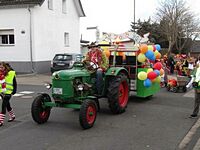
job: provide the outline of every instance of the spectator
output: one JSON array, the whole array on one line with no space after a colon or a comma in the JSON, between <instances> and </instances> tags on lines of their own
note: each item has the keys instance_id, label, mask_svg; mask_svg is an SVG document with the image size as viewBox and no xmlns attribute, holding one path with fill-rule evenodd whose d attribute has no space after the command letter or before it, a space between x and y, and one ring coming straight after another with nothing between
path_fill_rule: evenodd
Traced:
<instances>
[{"instance_id":1,"label":"spectator","mask_svg":"<svg viewBox=\"0 0 200 150\"><path fill-rule=\"evenodd\" d=\"M195 100L193 113L189 116L193 118L196 117L197 117L198 111L199 113L200 98L200 89L196 88L195 89ZM197 64L195 70L194 75L192 75L192 77L190 81L187 85L186 87L188 88L192 86L193 85L194 87L194 83L197 83L197 86L200 86L198 85L200 81L200 64Z\"/></svg>"},{"instance_id":2,"label":"spectator","mask_svg":"<svg viewBox=\"0 0 200 150\"><path fill-rule=\"evenodd\" d=\"M2 126L5 118L6 113L6 109L7 109L10 119L9 118L8 122L12 122L15 118L15 115L13 110L9 102L13 94L14 95L16 93L17 87L16 76L15 72L8 63L6 63L2 62L0 65L0 72L4 75L1 75L5 77L5 85L1 84L0 89L1 96L3 101L2 104L2 109L0 115L0 126Z\"/></svg>"}]
</instances>

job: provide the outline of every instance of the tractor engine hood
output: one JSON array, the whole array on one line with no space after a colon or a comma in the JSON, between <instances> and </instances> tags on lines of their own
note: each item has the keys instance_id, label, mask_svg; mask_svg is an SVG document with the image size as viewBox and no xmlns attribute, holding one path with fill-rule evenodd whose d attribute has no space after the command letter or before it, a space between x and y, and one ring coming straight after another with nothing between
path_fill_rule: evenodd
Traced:
<instances>
[{"instance_id":1,"label":"tractor engine hood","mask_svg":"<svg viewBox=\"0 0 200 150\"><path fill-rule=\"evenodd\" d=\"M75 69L72 69L68 70L64 70L58 71L53 73L52 78L52 79L59 80L72 80L77 77L85 77L90 76L90 73L86 70L85 69L79 70Z\"/></svg>"}]
</instances>

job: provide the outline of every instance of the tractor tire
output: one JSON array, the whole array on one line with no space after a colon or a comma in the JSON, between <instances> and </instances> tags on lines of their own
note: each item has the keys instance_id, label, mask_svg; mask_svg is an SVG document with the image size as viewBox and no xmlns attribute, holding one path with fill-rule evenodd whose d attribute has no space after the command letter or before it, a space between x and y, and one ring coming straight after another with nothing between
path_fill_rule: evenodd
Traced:
<instances>
[{"instance_id":1,"label":"tractor tire","mask_svg":"<svg viewBox=\"0 0 200 150\"><path fill-rule=\"evenodd\" d=\"M167 91L170 91L171 90L171 86L169 85L166 86Z\"/></svg>"},{"instance_id":2,"label":"tractor tire","mask_svg":"<svg viewBox=\"0 0 200 150\"><path fill-rule=\"evenodd\" d=\"M79 114L79 120L80 124L83 129L88 129L92 127L93 127L94 124L96 119L97 113L97 108L98 110L96 102L94 100L86 99L88 100L84 100L81 106Z\"/></svg>"},{"instance_id":3,"label":"tractor tire","mask_svg":"<svg viewBox=\"0 0 200 150\"><path fill-rule=\"evenodd\" d=\"M187 90L186 86L184 86L183 85L182 90L184 93L188 91Z\"/></svg>"},{"instance_id":4,"label":"tractor tire","mask_svg":"<svg viewBox=\"0 0 200 150\"><path fill-rule=\"evenodd\" d=\"M48 119L50 115L51 107L47 107L43 106L43 103L46 102L51 102L51 99L49 95L45 94L46 95L40 94L42 95L37 96L34 100L32 104L31 111L33 120L39 124L43 124L43 123L47 122Z\"/></svg>"},{"instance_id":5,"label":"tractor tire","mask_svg":"<svg viewBox=\"0 0 200 150\"><path fill-rule=\"evenodd\" d=\"M172 92L177 93L179 89L179 87L173 87L172 90Z\"/></svg>"},{"instance_id":6,"label":"tractor tire","mask_svg":"<svg viewBox=\"0 0 200 150\"><path fill-rule=\"evenodd\" d=\"M125 112L125 108L126 109L129 97L129 86L127 78L127 76L123 74L119 76L111 78L111 81L110 79L107 95L108 99L109 107L112 113L117 114L119 114Z\"/></svg>"}]
</instances>

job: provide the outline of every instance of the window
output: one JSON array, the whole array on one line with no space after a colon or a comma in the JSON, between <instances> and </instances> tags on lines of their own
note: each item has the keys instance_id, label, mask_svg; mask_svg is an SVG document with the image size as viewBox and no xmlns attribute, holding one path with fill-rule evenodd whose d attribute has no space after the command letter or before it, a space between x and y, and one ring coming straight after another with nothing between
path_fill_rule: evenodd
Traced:
<instances>
[{"instance_id":1,"label":"window","mask_svg":"<svg viewBox=\"0 0 200 150\"><path fill-rule=\"evenodd\" d=\"M69 46L69 33L66 33L65 31L64 36L64 46L67 46L65 47Z\"/></svg>"},{"instance_id":2,"label":"window","mask_svg":"<svg viewBox=\"0 0 200 150\"><path fill-rule=\"evenodd\" d=\"M53 10L53 0L48 0L48 9Z\"/></svg>"},{"instance_id":3,"label":"window","mask_svg":"<svg viewBox=\"0 0 200 150\"><path fill-rule=\"evenodd\" d=\"M15 43L14 33L14 29L7 29L5 30L0 30L0 45L14 45Z\"/></svg>"},{"instance_id":4,"label":"window","mask_svg":"<svg viewBox=\"0 0 200 150\"><path fill-rule=\"evenodd\" d=\"M67 9L66 6L67 8L66 0L62 0L62 11L63 13L67 13Z\"/></svg>"}]
</instances>

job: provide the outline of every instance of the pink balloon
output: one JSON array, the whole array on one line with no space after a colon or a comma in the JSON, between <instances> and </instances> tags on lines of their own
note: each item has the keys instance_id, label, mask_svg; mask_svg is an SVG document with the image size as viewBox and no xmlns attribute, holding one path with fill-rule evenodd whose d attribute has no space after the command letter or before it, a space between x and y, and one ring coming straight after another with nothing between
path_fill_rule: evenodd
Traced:
<instances>
[{"instance_id":1,"label":"pink balloon","mask_svg":"<svg viewBox=\"0 0 200 150\"><path fill-rule=\"evenodd\" d=\"M157 76L157 74L153 71L152 71L148 73L147 76L150 80L152 80L156 78Z\"/></svg>"},{"instance_id":2,"label":"pink balloon","mask_svg":"<svg viewBox=\"0 0 200 150\"><path fill-rule=\"evenodd\" d=\"M162 64L159 62L158 62L154 64L153 68L159 70L162 68Z\"/></svg>"},{"instance_id":3,"label":"pink balloon","mask_svg":"<svg viewBox=\"0 0 200 150\"><path fill-rule=\"evenodd\" d=\"M153 52L157 51L156 50L156 46L154 44L153 46Z\"/></svg>"}]
</instances>

